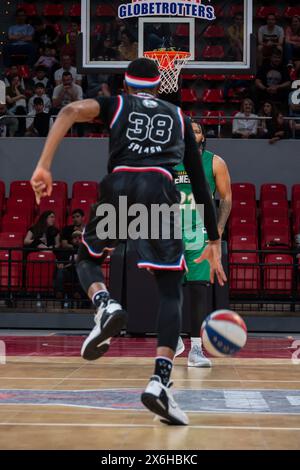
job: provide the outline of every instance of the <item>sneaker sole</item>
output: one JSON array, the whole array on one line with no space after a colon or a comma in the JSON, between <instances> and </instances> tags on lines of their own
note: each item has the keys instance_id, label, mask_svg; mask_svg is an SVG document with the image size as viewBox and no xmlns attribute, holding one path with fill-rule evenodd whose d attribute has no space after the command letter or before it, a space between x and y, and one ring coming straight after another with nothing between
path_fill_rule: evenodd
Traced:
<instances>
[{"instance_id":1,"label":"sneaker sole","mask_svg":"<svg viewBox=\"0 0 300 470\"><path fill-rule=\"evenodd\" d=\"M161 420L164 424L181 426L185 425L185 426L189 423L185 423L174 417L168 414L168 412L161 406L160 401L159 399L152 394L144 392L141 396L141 400L144 406L150 411L156 415L160 416L162 419Z\"/></svg>"},{"instance_id":2,"label":"sneaker sole","mask_svg":"<svg viewBox=\"0 0 300 470\"><path fill-rule=\"evenodd\" d=\"M81 355L85 360L92 361L97 359L104 355L108 351L110 344L110 339L114 336L118 334L126 324L127 318L127 313L123 310L121 310L117 313L113 314L99 334L92 338L91 341L87 341L86 345L81 349Z\"/></svg>"},{"instance_id":3,"label":"sneaker sole","mask_svg":"<svg viewBox=\"0 0 300 470\"><path fill-rule=\"evenodd\" d=\"M193 363L188 361L188 367L205 368L212 368L212 364L206 363Z\"/></svg>"}]
</instances>

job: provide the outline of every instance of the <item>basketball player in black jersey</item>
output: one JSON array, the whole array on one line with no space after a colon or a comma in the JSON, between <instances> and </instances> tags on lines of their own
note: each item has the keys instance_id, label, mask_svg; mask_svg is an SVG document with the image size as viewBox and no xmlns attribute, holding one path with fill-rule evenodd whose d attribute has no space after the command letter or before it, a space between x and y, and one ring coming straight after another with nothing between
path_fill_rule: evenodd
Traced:
<instances>
[{"instance_id":1,"label":"basketball player in black jersey","mask_svg":"<svg viewBox=\"0 0 300 470\"><path fill-rule=\"evenodd\" d=\"M142 204L150 211L154 204L171 206L179 203L180 197L173 182L174 167L183 160L190 179L196 203L205 205L205 223L209 239L208 246L198 262L208 260L211 267L211 280L216 273L220 285L224 284L226 278L221 262L219 237L214 209L190 122L182 113L180 108L156 98L161 76L155 63L147 59L137 59L129 65L125 78L126 95L108 98L89 99L72 103L63 108L50 131L39 161L31 181L38 204L42 196L51 196L52 186L51 165L57 146L74 123L90 121L99 116L110 129L110 146L109 173L101 183L101 195L99 203L94 208L83 235L83 242L79 250L77 270L82 285L96 308L95 327L83 344L81 352L83 358L90 360L98 359L108 350L110 341L126 325L126 313L120 305L109 297L101 269L101 263L109 250L114 248L120 241L119 235L109 237L100 226L105 217L101 212L104 203L115 207L118 222L120 196L127 196L129 206L136 203ZM164 239L160 225L158 239L141 239L133 240L140 258L139 267L151 269L155 276L160 296L158 323L158 343L154 374L141 398L144 405L168 424L188 425L188 418L174 400L170 391L172 363L180 331L182 300L182 280L185 270L184 249L182 240L175 237L175 217L170 220L170 239ZM141 316L144 309L141 304Z\"/></svg>"}]
</instances>

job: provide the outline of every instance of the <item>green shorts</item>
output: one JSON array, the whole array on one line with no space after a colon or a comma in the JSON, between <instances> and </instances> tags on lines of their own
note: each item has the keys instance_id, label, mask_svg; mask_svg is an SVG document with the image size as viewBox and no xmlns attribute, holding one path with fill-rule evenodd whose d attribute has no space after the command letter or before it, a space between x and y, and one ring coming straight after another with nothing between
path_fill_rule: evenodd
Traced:
<instances>
[{"instance_id":1,"label":"green shorts","mask_svg":"<svg viewBox=\"0 0 300 470\"><path fill-rule=\"evenodd\" d=\"M206 260L199 264L195 264L194 260L200 257L204 250L207 245L205 243L202 247L197 250L185 250L185 258L188 270L185 275L184 282L195 281L205 281L210 282L210 265ZM207 235L205 238L206 241L208 240Z\"/></svg>"}]
</instances>

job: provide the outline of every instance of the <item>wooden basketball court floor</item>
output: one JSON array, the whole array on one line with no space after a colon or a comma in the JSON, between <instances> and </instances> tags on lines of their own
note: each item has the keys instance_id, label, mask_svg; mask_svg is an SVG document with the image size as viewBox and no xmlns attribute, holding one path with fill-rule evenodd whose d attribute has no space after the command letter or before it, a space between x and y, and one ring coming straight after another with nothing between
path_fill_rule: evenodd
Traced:
<instances>
[{"instance_id":1,"label":"wooden basketball court floor","mask_svg":"<svg viewBox=\"0 0 300 470\"><path fill-rule=\"evenodd\" d=\"M235 449L300 449L300 365L294 357L299 357L300 341L296 337L282 336L250 336L246 348L237 357L228 359L213 359L213 369L186 368L186 352L176 360L173 374L175 397L189 415L191 424L187 427L173 427L162 424L140 405L139 397L153 370L154 338L115 338L108 354L97 362L87 363L78 356L84 336L77 334L65 334L52 332L28 333L2 333L0 340L4 341L7 353L6 364L0 364L0 449L53 449L144 450Z\"/></svg>"}]
</instances>

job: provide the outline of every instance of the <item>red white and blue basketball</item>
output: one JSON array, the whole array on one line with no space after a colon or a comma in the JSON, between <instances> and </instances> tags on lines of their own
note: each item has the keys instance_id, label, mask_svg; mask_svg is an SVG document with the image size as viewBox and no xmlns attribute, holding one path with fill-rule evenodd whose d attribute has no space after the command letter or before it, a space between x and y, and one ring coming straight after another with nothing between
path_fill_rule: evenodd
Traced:
<instances>
[{"instance_id":1,"label":"red white and blue basketball","mask_svg":"<svg viewBox=\"0 0 300 470\"><path fill-rule=\"evenodd\" d=\"M245 323L241 317L235 312L228 310L218 310L209 315L204 321L201 328L201 334L203 345L208 353L215 357L223 357L230 356L238 352L242 348L244 347L247 341L247 328Z\"/></svg>"}]
</instances>

